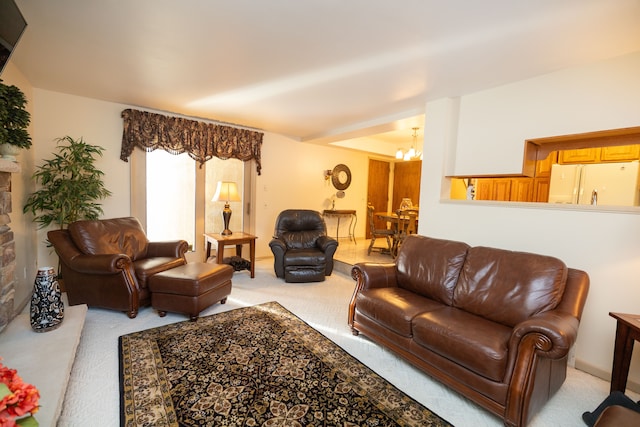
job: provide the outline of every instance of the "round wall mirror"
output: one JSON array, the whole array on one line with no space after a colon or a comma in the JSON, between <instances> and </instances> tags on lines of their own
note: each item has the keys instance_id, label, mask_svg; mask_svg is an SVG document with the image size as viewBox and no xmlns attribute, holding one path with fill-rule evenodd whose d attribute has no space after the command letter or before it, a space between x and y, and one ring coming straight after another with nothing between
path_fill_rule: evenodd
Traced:
<instances>
[{"instance_id":1,"label":"round wall mirror","mask_svg":"<svg viewBox=\"0 0 640 427\"><path fill-rule=\"evenodd\" d=\"M333 186L338 190L344 190L348 188L351 182L351 174L350 170L345 164L339 164L333 168L331 179Z\"/></svg>"}]
</instances>

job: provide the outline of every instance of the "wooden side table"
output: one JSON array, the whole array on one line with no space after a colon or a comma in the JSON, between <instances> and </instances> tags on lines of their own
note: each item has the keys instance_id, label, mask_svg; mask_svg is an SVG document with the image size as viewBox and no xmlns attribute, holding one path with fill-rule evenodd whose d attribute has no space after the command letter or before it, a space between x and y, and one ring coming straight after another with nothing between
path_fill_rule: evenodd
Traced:
<instances>
[{"instance_id":1,"label":"wooden side table","mask_svg":"<svg viewBox=\"0 0 640 427\"><path fill-rule=\"evenodd\" d=\"M255 278L255 243L257 236L242 232L233 232L233 234L224 236L218 233L205 233L206 249L205 262L210 256L212 243L216 242L217 248L217 264L223 264L224 254L224 247L234 245L236 246L236 255L242 257L242 244L249 244L250 248L250 268L251 278Z\"/></svg>"},{"instance_id":2,"label":"wooden side table","mask_svg":"<svg viewBox=\"0 0 640 427\"><path fill-rule=\"evenodd\" d=\"M610 392L617 391L624 393L626 389L629 368L635 340L640 341L640 314L632 314L614 313L610 312L609 315L617 320L613 365Z\"/></svg>"},{"instance_id":3,"label":"wooden side table","mask_svg":"<svg viewBox=\"0 0 640 427\"><path fill-rule=\"evenodd\" d=\"M337 217L336 236L336 240L339 240L339 236L340 218L344 216L349 217L350 221L348 229L348 236L346 236L356 244L355 231L357 220L356 210L324 210L322 214L324 218L324 216L330 217L333 216Z\"/></svg>"}]
</instances>

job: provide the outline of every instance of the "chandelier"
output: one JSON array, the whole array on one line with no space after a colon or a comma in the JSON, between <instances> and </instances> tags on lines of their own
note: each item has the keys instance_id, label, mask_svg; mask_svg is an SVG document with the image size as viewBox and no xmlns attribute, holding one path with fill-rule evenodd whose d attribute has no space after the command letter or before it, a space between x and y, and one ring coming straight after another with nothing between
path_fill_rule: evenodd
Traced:
<instances>
[{"instance_id":1,"label":"chandelier","mask_svg":"<svg viewBox=\"0 0 640 427\"><path fill-rule=\"evenodd\" d=\"M408 151L404 152L399 148L396 154L396 159L403 159L404 161L415 160L422 160L423 158L422 152L418 152L415 148L417 140L417 135L418 127L413 127L413 141L411 147Z\"/></svg>"}]
</instances>

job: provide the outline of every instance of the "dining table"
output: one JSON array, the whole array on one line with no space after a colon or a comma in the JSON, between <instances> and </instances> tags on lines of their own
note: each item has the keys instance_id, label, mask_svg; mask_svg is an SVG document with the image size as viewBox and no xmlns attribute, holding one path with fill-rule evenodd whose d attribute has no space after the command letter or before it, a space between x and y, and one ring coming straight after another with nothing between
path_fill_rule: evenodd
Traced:
<instances>
[{"instance_id":1,"label":"dining table","mask_svg":"<svg viewBox=\"0 0 640 427\"><path fill-rule=\"evenodd\" d=\"M394 212L378 212L373 215L387 222L391 223L392 227L393 227L397 228L399 221L399 216ZM416 218L416 226L418 222L418 218Z\"/></svg>"}]
</instances>

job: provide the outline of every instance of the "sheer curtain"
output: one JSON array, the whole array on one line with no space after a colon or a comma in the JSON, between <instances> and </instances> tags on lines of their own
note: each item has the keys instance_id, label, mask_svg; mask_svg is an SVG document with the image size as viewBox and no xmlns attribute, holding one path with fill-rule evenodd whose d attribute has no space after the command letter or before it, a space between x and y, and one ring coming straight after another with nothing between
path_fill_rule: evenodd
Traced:
<instances>
[{"instance_id":1,"label":"sheer curtain","mask_svg":"<svg viewBox=\"0 0 640 427\"><path fill-rule=\"evenodd\" d=\"M188 241L192 251L196 241L196 231L195 227L196 217L196 164L187 154L174 155L162 150L156 150L147 154L146 183L147 227L146 231L150 241L159 241L183 239Z\"/></svg>"}]
</instances>

